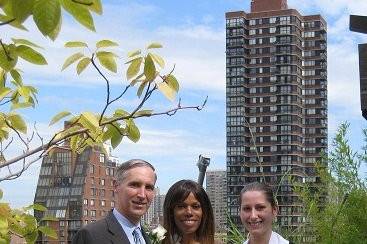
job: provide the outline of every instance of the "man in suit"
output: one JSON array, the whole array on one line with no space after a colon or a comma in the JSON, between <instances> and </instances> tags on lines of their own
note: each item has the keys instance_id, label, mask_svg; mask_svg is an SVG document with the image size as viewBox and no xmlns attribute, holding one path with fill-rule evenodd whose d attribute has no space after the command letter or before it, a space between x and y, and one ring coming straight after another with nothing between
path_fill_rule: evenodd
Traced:
<instances>
[{"instance_id":1,"label":"man in suit","mask_svg":"<svg viewBox=\"0 0 367 244\"><path fill-rule=\"evenodd\" d=\"M149 163L143 160L137 159L132 159L120 165L115 172L114 187L116 202L116 207L103 219L87 225L80 229L74 237L72 243L78 244L151 244L140 224L141 217L146 213L154 196L154 186L157 178L154 167Z\"/></svg>"}]
</instances>

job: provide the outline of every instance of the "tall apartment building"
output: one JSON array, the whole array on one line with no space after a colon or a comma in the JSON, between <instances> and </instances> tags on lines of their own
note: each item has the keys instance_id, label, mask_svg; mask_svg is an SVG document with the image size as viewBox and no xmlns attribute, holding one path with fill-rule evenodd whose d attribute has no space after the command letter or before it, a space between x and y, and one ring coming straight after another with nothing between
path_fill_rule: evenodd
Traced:
<instances>
[{"instance_id":1,"label":"tall apartment building","mask_svg":"<svg viewBox=\"0 0 367 244\"><path fill-rule=\"evenodd\" d=\"M226 195L227 190L226 171L222 170L214 170L212 171L206 171L206 191L208 195L211 202L212 207L215 220L215 228L216 232L227 232L226 226L227 210L227 193Z\"/></svg>"},{"instance_id":2,"label":"tall apartment building","mask_svg":"<svg viewBox=\"0 0 367 244\"><path fill-rule=\"evenodd\" d=\"M279 217L278 221L280 226L294 228L304 221L302 214L302 207L297 200L297 196L293 190L293 184L289 177L298 182L318 182L315 172L315 162L321 160L320 153L327 151L327 29L325 20L319 15L302 16L296 9L288 9L286 0L252 0L250 14L242 11L226 13L226 111L227 155L227 201L228 211L235 223L239 224L239 194L244 184L255 181L263 181L278 188Z\"/></svg>"},{"instance_id":3,"label":"tall apartment building","mask_svg":"<svg viewBox=\"0 0 367 244\"><path fill-rule=\"evenodd\" d=\"M114 171L117 165L117 158L111 157L99 148L87 148L80 155L73 153L67 145L54 148L42 161L34 202L45 206L49 209L45 212L35 211L35 217L39 220L45 216L54 216L59 220L46 223L56 230L59 238L55 240L41 235L36 243L54 243L63 244L70 243L74 235L81 226L97 220L106 215L115 205L114 199L113 180Z\"/></svg>"},{"instance_id":4,"label":"tall apartment building","mask_svg":"<svg viewBox=\"0 0 367 244\"><path fill-rule=\"evenodd\" d=\"M142 224L148 226L152 229L157 227L159 224L163 226L163 206L165 195L160 195L160 190L157 186L155 189L155 196L148 210L142 218Z\"/></svg>"}]
</instances>

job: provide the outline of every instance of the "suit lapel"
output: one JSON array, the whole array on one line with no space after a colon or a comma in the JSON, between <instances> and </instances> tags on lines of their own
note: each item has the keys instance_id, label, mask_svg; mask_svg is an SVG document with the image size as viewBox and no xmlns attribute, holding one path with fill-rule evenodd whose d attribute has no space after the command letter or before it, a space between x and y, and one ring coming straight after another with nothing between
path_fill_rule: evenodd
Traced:
<instances>
[{"instance_id":1,"label":"suit lapel","mask_svg":"<svg viewBox=\"0 0 367 244\"><path fill-rule=\"evenodd\" d=\"M142 235L146 243L146 244L150 244L151 242L146 232L145 233L145 228L142 227Z\"/></svg>"},{"instance_id":2,"label":"suit lapel","mask_svg":"<svg viewBox=\"0 0 367 244\"><path fill-rule=\"evenodd\" d=\"M113 214L112 211L110 211L106 218L107 226L108 231L111 233L111 237L112 243L117 244L125 243L129 243L129 239Z\"/></svg>"}]
</instances>

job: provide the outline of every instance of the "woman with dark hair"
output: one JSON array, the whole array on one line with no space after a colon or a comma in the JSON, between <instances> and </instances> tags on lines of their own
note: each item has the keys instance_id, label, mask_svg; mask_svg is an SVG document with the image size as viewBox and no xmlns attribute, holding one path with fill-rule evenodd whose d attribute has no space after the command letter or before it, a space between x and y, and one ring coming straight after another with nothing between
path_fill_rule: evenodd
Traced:
<instances>
[{"instance_id":1,"label":"woman with dark hair","mask_svg":"<svg viewBox=\"0 0 367 244\"><path fill-rule=\"evenodd\" d=\"M210 201L204 189L196 182L189 180L180 180L170 187L166 195L163 208L164 210L164 227L167 231L166 237L163 241L163 244L194 244L198 243L203 244L214 244L214 221L213 212Z\"/></svg>"},{"instance_id":2,"label":"woman with dark hair","mask_svg":"<svg viewBox=\"0 0 367 244\"><path fill-rule=\"evenodd\" d=\"M277 233L272 230L272 223L277 215L278 209L277 203L271 187L263 183L254 182L244 186L244 187L241 191L240 198L241 204L240 215L241 221L249 233L248 239L243 244L286 244L290 243Z\"/></svg>"}]
</instances>

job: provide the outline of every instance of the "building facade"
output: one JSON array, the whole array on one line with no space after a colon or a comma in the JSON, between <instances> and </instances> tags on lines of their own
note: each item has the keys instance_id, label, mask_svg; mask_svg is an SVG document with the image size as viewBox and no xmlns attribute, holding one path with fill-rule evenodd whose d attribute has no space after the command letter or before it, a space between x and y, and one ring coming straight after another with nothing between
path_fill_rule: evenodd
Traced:
<instances>
[{"instance_id":1,"label":"building facade","mask_svg":"<svg viewBox=\"0 0 367 244\"><path fill-rule=\"evenodd\" d=\"M363 43L358 45L359 55L359 63L360 85L360 95L361 107L362 115L366 120L367 118L367 43ZM350 30L356 32L367 34L367 16L350 15Z\"/></svg>"},{"instance_id":2,"label":"building facade","mask_svg":"<svg viewBox=\"0 0 367 244\"><path fill-rule=\"evenodd\" d=\"M217 170L213 171L206 171L206 191L208 195L211 202L212 207L215 220L215 228L216 232L222 232L222 233L227 231L226 227L227 211L227 188L226 171L222 170Z\"/></svg>"},{"instance_id":3,"label":"building facade","mask_svg":"<svg viewBox=\"0 0 367 244\"><path fill-rule=\"evenodd\" d=\"M152 229L157 227L159 224L163 226L163 206L165 195L160 195L160 190L157 186L155 189L155 196L148 210L144 216L142 218L142 224L148 226Z\"/></svg>"},{"instance_id":4,"label":"building facade","mask_svg":"<svg viewBox=\"0 0 367 244\"><path fill-rule=\"evenodd\" d=\"M55 240L41 235L36 243L54 243L63 244L70 243L76 232L84 225L104 217L115 205L113 183L113 177L117 164L116 158L110 157L106 154L106 150L102 150L98 148L87 148L79 155L72 152L68 146L62 146L53 148L46 157L42 161L34 202L45 206L48 210L45 212L35 211L35 217L39 220L45 216L54 216L59 220L46 223L57 231L58 239Z\"/></svg>"},{"instance_id":5,"label":"building facade","mask_svg":"<svg viewBox=\"0 0 367 244\"><path fill-rule=\"evenodd\" d=\"M265 182L275 187L279 206L278 224L285 228L294 228L303 223L302 206L297 200L297 195L293 189L293 182L317 182L315 163L321 160L320 153L327 151L327 29L325 20L319 15L302 16L296 9L288 9L286 0L252 0L250 14L243 11L226 13L226 100L227 166L227 204L229 213L235 223L239 225L239 194L244 184L255 181Z\"/></svg>"}]
</instances>

